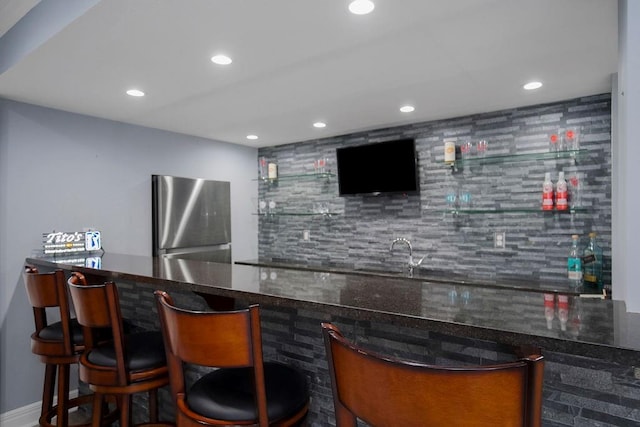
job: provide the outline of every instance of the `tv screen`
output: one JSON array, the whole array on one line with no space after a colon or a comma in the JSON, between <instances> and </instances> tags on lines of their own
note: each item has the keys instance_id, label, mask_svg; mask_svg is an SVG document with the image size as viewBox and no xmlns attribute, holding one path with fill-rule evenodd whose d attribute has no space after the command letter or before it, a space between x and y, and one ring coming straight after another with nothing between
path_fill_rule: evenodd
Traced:
<instances>
[{"instance_id":1,"label":"tv screen","mask_svg":"<svg viewBox=\"0 0 640 427\"><path fill-rule=\"evenodd\" d=\"M417 158L415 150L415 141L411 139L403 139L349 147L338 148L336 152L339 192L340 196L364 194L377 195L387 193L416 193L419 189Z\"/></svg>"}]
</instances>

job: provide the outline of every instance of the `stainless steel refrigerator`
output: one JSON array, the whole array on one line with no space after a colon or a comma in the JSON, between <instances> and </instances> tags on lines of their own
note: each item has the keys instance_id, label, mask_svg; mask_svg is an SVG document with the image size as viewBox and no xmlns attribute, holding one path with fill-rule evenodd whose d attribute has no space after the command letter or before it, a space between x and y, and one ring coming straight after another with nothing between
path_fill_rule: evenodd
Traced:
<instances>
[{"instance_id":1,"label":"stainless steel refrigerator","mask_svg":"<svg viewBox=\"0 0 640 427\"><path fill-rule=\"evenodd\" d=\"M231 263L231 231L230 182L157 175L152 175L152 223L153 255L170 258L180 258L227 263Z\"/></svg>"}]
</instances>

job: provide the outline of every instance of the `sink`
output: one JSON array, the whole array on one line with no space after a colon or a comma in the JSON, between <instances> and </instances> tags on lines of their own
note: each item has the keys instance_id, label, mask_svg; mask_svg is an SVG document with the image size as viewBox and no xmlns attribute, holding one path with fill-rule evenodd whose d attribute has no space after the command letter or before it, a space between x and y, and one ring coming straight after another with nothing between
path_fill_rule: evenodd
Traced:
<instances>
[{"instance_id":1,"label":"sink","mask_svg":"<svg viewBox=\"0 0 640 427\"><path fill-rule=\"evenodd\" d=\"M388 269L354 269L358 273L375 275L389 277L400 277L413 280L437 282L441 282L464 285L473 284L475 283L464 276L458 275L446 272L423 267L415 267L412 273L408 272L408 268Z\"/></svg>"}]
</instances>

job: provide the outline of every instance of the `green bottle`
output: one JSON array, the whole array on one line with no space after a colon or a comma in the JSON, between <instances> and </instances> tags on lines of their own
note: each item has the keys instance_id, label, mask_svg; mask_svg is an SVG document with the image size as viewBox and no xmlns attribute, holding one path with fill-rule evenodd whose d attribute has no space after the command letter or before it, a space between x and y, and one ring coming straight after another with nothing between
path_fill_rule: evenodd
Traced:
<instances>
[{"instance_id":1,"label":"green bottle","mask_svg":"<svg viewBox=\"0 0 640 427\"><path fill-rule=\"evenodd\" d=\"M582 259L584 268L584 272L583 279L586 286L595 287L600 291L603 287L603 251L596 241L596 233L592 231L589 235L589 242L587 246L584 250Z\"/></svg>"},{"instance_id":2,"label":"green bottle","mask_svg":"<svg viewBox=\"0 0 640 427\"><path fill-rule=\"evenodd\" d=\"M578 287L582 285L583 277L582 264L582 260L580 256L578 247L578 243L579 235L572 235L572 244L568 258L567 263L567 267L569 283L570 287Z\"/></svg>"}]
</instances>

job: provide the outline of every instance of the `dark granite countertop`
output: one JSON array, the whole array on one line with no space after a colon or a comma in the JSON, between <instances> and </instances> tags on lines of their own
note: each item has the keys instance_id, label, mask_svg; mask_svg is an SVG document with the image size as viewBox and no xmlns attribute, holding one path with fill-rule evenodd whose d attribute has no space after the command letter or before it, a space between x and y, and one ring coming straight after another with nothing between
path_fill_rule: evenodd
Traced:
<instances>
[{"instance_id":1,"label":"dark granite countertop","mask_svg":"<svg viewBox=\"0 0 640 427\"><path fill-rule=\"evenodd\" d=\"M516 345L534 345L546 350L599 358L636 366L640 360L640 315L626 312L624 302L607 299L584 298L568 294L569 308L566 323L562 328L558 315L558 298L565 293L554 289L555 313L549 326L545 317L544 292L501 287L391 276L379 274L351 274L347 272L324 271L301 268L212 263L192 260L160 258L106 253L98 262L86 262L81 258L28 258L25 262L44 267L78 271L111 280L145 283L167 290L177 289L235 298L244 302L311 310L358 320L380 321L452 335Z\"/></svg>"}]
</instances>

